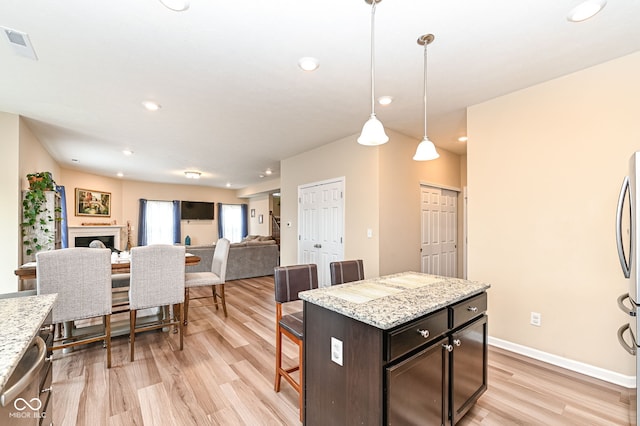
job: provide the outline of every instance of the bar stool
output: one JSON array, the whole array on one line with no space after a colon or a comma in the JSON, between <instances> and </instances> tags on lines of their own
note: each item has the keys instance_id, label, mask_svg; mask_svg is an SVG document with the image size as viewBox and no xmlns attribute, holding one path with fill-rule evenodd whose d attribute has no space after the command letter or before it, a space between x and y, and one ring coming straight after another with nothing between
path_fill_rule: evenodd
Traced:
<instances>
[{"instance_id":1,"label":"bar stool","mask_svg":"<svg viewBox=\"0 0 640 426\"><path fill-rule=\"evenodd\" d=\"M341 284L356 281L363 280L364 278L363 262L360 258L356 260L352 260L332 262L330 264L331 285Z\"/></svg>"},{"instance_id":2,"label":"bar stool","mask_svg":"<svg viewBox=\"0 0 640 426\"><path fill-rule=\"evenodd\" d=\"M299 300L298 293L302 291L318 288L317 268L315 264L274 267L274 275L276 310L276 374L274 388L276 392L280 391L281 378L285 378L299 394L300 421L302 421L303 413L303 322L303 315L302 311L282 316L282 304ZM299 358L299 365L286 369L282 367L282 335L286 336L298 346ZM299 379L297 383L290 374L299 370Z\"/></svg>"}]
</instances>

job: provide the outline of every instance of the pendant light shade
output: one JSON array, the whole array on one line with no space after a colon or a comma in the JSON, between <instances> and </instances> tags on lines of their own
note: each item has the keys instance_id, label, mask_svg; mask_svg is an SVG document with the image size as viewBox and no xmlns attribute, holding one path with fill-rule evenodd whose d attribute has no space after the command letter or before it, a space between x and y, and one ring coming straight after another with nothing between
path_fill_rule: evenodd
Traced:
<instances>
[{"instance_id":1,"label":"pendant light shade","mask_svg":"<svg viewBox=\"0 0 640 426\"><path fill-rule=\"evenodd\" d=\"M418 146L415 155L413 156L413 160L420 161L424 161L433 160L439 158L439 155L433 142L428 139L427 132L427 47L434 39L433 34L427 34L418 38L417 43L422 46L424 46L424 137Z\"/></svg>"},{"instance_id":2,"label":"pendant light shade","mask_svg":"<svg viewBox=\"0 0 640 426\"><path fill-rule=\"evenodd\" d=\"M374 80L375 82L374 65L374 29L375 7L376 3L378 3L382 0L365 0L366 3L371 4L372 7L371 12L371 110L372 110L370 118L364 125L360 136L358 137L357 142L360 144L368 146L376 146L388 142L389 138L386 134L382 123L376 118L375 111Z\"/></svg>"},{"instance_id":3,"label":"pendant light shade","mask_svg":"<svg viewBox=\"0 0 640 426\"><path fill-rule=\"evenodd\" d=\"M423 140L419 144L416 151L415 155L413 156L413 160L419 161L423 161L432 160L439 158L439 154L436 150L435 145L425 136Z\"/></svg>"},{"instance_id":4,"label":"pendant light shade","mask_svg":"<svg viewBox=\"0 0 640 426\"><path fill-rule=\"evenodd\" d=\"M380 145L386 143L389 139L385 132L382 124L376 117L375 113L372 113L368 121L364 125L361 134L357 139L358 143L368 146L373 146Z\"/></svg>"}]
</instances>

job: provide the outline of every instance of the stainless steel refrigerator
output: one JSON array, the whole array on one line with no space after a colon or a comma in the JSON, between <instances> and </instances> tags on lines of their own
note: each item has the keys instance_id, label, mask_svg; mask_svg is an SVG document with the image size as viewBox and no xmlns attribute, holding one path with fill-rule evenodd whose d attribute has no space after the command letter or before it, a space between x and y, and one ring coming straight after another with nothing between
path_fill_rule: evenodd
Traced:
<instances>
[{"instance_id":1,"label":"stainless steel refrigerator","mask_svg":"<svg viewBox=\"0 0 640 426\"><path fill-rule=\"evenodd\" d=\"M628 292L621 295L618 299L618 305L628 316L628 322L622 325L618 330L618 340L622 346L635 360L636 384L638 380L638 372L640 372L640 356L638 356L639 345L638 334L640 318L638 312L640 289L640 248L638 244L640 240L640 183L638 174L640 170L640 152L636 152L630 157L628 175L624 178L618 201L616 219L616 236L619 259L624 275L628 280ZM639 426L637 411L638 401L637 384L630 397L630 424Z\"/></svg>"}]
</instances>

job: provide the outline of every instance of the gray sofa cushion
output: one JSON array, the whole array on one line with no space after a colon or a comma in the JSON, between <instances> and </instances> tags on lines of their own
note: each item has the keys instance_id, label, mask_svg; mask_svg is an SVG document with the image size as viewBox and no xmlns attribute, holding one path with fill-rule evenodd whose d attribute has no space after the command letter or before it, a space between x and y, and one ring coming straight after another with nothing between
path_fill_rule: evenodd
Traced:
<instances>
[{"instance_id":1,"label":"gray sofa cushion","mask_svg":"<svg viewBox=\"0 0 640 426\"><path fill-rule=\"evenodd\" d=\"M273 243L267 242L243 243L231 244L228 258L226 280L231 280L273 275L274 271L274 267L279 265L279 247L272 239ZM199 256L201 259L200 264L186 267L186 272L201 272L210 271L215 245L209 246L193 246L187 247L187 252Z\"/></svg>"}]
</instances>

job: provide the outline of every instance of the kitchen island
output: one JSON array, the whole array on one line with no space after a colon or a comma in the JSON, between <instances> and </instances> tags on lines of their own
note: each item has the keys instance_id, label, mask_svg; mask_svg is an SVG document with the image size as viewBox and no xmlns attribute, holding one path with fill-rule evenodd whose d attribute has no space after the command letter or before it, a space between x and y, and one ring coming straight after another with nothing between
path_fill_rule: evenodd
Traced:
<instances>
[{"instance_id":1,"label":"kitchen island","mask_svg":"<svg viewBox=\"0 0 640 426\"><path fill-rule=\"evenodd\" d=\"M301 292L300 297L304 302L304 417L306 425L325 424L455 424L486 389L487 318L486 314L488 284L412 272L405 272L336 286Z\"/></svg>"}]
</instances>

